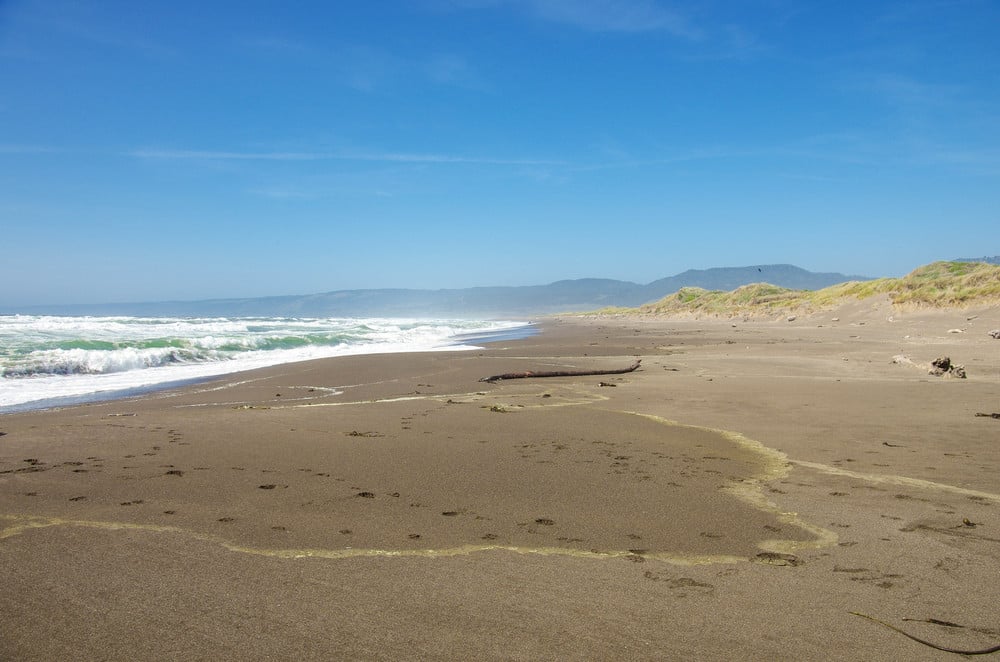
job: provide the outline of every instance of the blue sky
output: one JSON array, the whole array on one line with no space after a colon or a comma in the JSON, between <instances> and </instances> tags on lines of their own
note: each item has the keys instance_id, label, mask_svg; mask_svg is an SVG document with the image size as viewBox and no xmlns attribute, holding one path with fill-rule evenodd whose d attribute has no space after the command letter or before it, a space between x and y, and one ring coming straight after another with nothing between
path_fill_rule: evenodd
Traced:
<instances>
[{"instance_id":1,"label":"blue sky","mask_svg":"<svg viewBox=\"0 0 1000 662\"><path fill-rule=\"evenodd\" d=\"M397 2L83 2L0 0L0 305L249 297L360 288L543 284L564 278L601 277L647 282L691 268L791 263L811 270L897 276L936 259L1000 254L1000 3L975 1L825 2L770 0L678 3L648 0L404 0Z\"/></svg>"}]
</instances>

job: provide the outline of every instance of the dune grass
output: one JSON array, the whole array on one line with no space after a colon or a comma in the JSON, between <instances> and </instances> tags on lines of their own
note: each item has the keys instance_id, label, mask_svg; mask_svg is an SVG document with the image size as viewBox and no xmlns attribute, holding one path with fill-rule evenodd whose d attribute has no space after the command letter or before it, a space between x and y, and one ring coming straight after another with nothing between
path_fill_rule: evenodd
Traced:
<instances>
[{"instance_id":1,"label":"dune grass","mask_svg":"<svg viewBox=\"0 0 1000 662\"><path fill-rule=\"evenodd\" d=\"M901 278L884 278L867 281L850 281L818 290L795 290L764 283L749 284L728 292L686 287L660 300L635 308L609 308L597 312L604 314L688 314L722 316L747 315L771 315L814 312L831 309L854 300L861 300L880 295L887 295L895 306L906 308L934 307L939 308L1000 304L1000 266L973 262L936 262L917 269Z\"/></svg>"}]
</instances>

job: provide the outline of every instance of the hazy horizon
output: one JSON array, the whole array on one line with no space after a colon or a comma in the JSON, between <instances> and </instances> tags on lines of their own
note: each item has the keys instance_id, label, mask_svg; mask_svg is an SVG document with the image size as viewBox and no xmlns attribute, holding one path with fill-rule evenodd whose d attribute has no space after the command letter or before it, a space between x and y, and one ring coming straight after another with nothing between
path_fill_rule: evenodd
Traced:
<instances>
[{"instance_id":1,"label":"hazy horizon","mask_svg":"<svg viewBox=\"0 0 1000 662\"><path fill-rule=\"evenodd\" d=\"M679 4L654 0L403 0L376 4L308 3L290 7L229 3L8 1L0 4L0 213L6 250L0 265L0 307L251 298L381 288L435 289L546 284L565 279L606 278L644 284L682 272L731 265L790 264L815 272L897 277L936 259L1000 251L1000 46L994 37L1000 9L995 3L843 3L832 5L773 2Z\"/></svg>"},{"instance_id":2,"label":"hazy horizon","mask_svg":"<svg viewBox=\"0 0 1000 662\"><path fill-rule=\"evenodd\" d=\"M526 288L546 287L560 283L587 281L611 281L643 287L658 281L671 279L690 272L706 272L733 270L750 270L769 267L791 267L795 269L802 269L796 265L784 264L762 265L744 265L736 267L716 267L694 268L673 274L667 274L648 283L605 278L600 276L587 276L571 279L559 279L545 283L531 283L523 285L481 285L465 287L420 288L400 287L370 288L357 288L309 292L290 292L259 296L231 297L227 296L196 299L108 301L83 301L72 303L53 302L36 305L4 306L0 303L0 315L15 313L19 310L29 311L33 308L71 308L78 307L83 308L107 305L113 306L134 304L185 303L218 302L291 298L304 298L313 296L343 292L371 292L386 291L429 292L460 291L481 289ZM850 278L855 277L865 279L884 277L861 274L844 274L840 272L815 272L803 270L807 274L834 273ZM766 275L761 278L766 281Z\"/></svg>"}]
</instances>

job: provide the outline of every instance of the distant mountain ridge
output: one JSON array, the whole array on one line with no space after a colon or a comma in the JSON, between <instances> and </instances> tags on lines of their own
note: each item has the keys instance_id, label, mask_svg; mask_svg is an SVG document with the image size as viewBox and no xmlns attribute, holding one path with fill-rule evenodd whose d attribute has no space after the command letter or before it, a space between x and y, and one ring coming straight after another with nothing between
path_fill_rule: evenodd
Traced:
<instances>
[{"instance_id":1,"label":"distant mountain ridge","mask_svg":"<svg viewBox=\"0 0 1000 662\"><path fill-rule=\"evenodd\" d=\"M867 281L871 277L811 272L793 265L780 264L691 270L644 285L621 280L590 278L558 281L547 285L482 287L432 290L402 289L345 290L314 294L255 298L139 303L45 306L8 311L14 313L76 315L191 316L382 317L432 317L477 318L522 317L616 306L633 307L655 301L684 287L698 287L710 290L729 290L752 283L766 282L786 288L813 290L848 281Z\"/></svg>"}]
</instances>

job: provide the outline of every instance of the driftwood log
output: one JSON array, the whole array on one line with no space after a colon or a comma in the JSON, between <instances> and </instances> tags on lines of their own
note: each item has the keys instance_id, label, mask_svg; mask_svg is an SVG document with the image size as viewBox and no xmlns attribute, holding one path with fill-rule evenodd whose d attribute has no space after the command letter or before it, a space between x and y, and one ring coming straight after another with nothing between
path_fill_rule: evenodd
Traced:
<instances>
[{"instance_id":1,"label":"driftwood log","mask_svg":"<svg viewBox=\"0 0 1000 662\"><path fill-rule=\"evenodd\" d=\"M590 376L616 374L623 374L632 372L640 367L641 360L637 360L634 364L627 368L622 369L602 370L570 371L550 371L542 372L530 371L500 374L482 378L478 381L491 383L503 380L526 378L534 378L580 376Z\"/></svg>"},{"instance_id":2,"label":"driftwood log","mask_svg":"<svg viewBox=\"0 0 1000 662\"><path fill-rule=\"evenodd\" d=\"M910 634L886 622L869 615L860 612L850 611L849 613L869 620L888 628L914 641L934 649L946 652L969 656L980 655L985 655L1000 652L1000 645L979 649L958 649L933 643ZM963 626L948 622L935 619L927 619L928 622L954 627L962 628ZM913 619L903 619L906 620L915 620Z\"/></svg>"}]
</instances>

